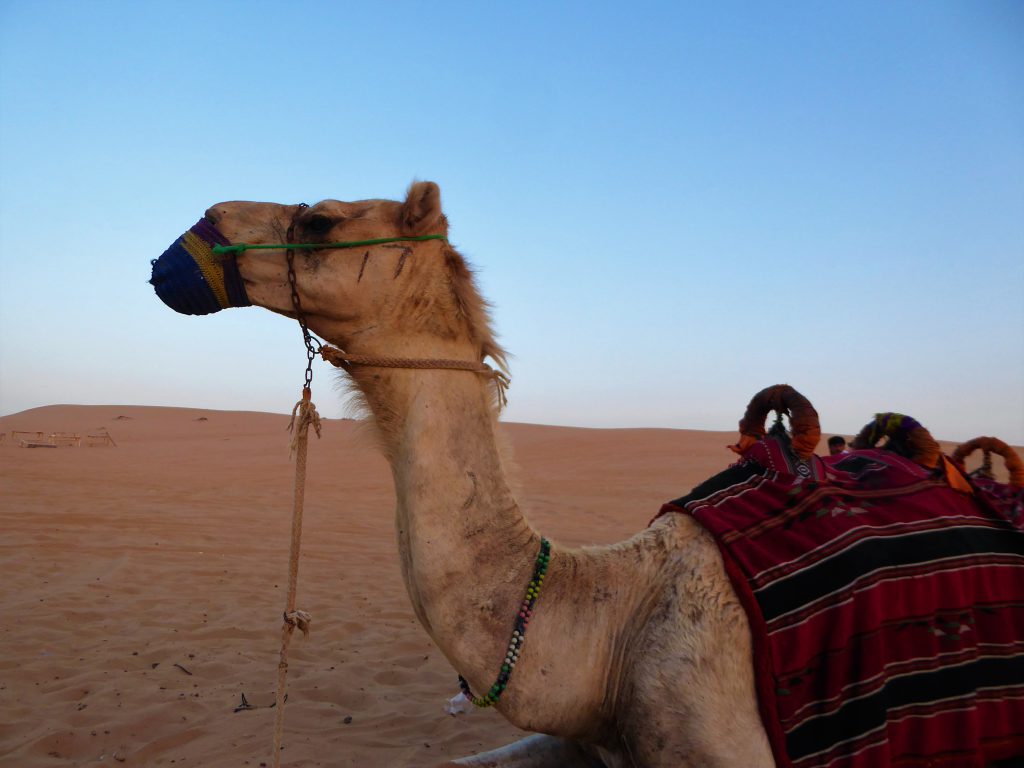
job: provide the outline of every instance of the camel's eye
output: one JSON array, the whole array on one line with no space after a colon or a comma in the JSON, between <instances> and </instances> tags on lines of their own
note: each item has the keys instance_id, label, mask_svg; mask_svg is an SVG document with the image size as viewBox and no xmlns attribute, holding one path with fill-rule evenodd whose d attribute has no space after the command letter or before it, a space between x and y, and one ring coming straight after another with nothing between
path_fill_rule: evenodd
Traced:
<instances>
[{"instance_id":1,"label":"camel's eye","mask_svg":"<svg viewBox=\"0 0 1024 768\"><path fill-rule=\"evenodd\" d=\"M322 214L314 214L309 217L305 223L305 228L313 233L325 233L329 231L335 223L333 219Z\"/></svg>"}]
</instances>

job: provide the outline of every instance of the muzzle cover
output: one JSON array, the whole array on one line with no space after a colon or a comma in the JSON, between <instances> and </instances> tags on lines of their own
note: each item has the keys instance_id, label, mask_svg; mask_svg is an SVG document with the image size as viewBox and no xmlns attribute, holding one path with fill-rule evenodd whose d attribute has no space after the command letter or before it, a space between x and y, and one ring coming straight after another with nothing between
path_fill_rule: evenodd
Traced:
<instances>
[{"instance_id":1,"label":"muzzle cover","mask_svg":"<svg viewBox=\"0 0 1024 768\"><path fill-rule=\"evenodd\" d=\"M169 307L177 312L192 315L203 315L217 312L225 308L251 306L239 271L235 254L215 254L212 247L230 245L230 241L205 219L201 220L181 236L157 259L152 262L151 283L160 299Z\"/></svg>"}]
</instances>

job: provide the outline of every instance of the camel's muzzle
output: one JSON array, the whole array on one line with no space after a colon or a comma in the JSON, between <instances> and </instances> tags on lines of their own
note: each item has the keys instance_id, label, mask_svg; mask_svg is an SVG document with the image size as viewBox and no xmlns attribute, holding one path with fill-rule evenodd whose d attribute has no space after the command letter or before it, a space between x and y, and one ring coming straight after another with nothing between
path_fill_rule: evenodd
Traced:
<instances>
[{"instance_id":1,"label":"camel's muzzle","mask_svg":"<svg viewBox=\"0 0 1024 768\"><path fill-rule=\"evenodd\" d=\"M215 254L212 247L230 245L229 240L204 218L181 236L157 259L152 262L151 283L160 299L168 306L179 313L194 315L210 314L229 307L251 306L239 271L235 253Z\"/></svg>"}]
</instances>

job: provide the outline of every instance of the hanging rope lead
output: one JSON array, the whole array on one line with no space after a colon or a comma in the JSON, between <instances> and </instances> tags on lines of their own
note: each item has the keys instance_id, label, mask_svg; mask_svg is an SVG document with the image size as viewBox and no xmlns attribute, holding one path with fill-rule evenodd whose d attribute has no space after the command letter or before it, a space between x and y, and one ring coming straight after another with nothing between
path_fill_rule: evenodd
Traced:
<instances>
[{"instance_id":1,"label":"hanging rope lead","mask_svg":"<svg viewBox=\"0 0 1024 768\"><path fill-rule=\"evenodd\" d=\"M303 388L302 399L294 406L289 429L292 433L291 449L296 462L287 595L283 621L278 671L274 739L274 768L279 768L283 738L288 661L288 649L291 637L296 627L308 636L311 620L310 613L295 608L302 521L309 426L312 425L319 438L321 431L320 417L312 401L309 388Z\"/></svg>"}]
</instances>

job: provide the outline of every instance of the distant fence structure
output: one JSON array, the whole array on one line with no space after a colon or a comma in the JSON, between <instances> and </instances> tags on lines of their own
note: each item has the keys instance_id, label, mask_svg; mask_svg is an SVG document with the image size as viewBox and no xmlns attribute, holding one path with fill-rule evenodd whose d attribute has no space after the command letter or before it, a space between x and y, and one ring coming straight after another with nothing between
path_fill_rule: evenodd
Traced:
<instances>
[{"instance_id":1,"label":"distant fence structure","mask_svg":"<svg viewBox=\"0 0 1024 768\"><path fill-rule=\"evenodd\" d=\"M87 447L117 447L115 441L106 428L102 428L94 432L86 433L84 445Z\"/></svg>"},{"instance_id":2,"label":"distant fence structure","mask_svg":"<svg viewBox=\"0 0 1024 768\"><path fill-rule=\"evenodd\" d=\"M12 430L10 434L12 443L24 448L54 448L77 447L116 447L116 443L106 428L100 428L83 436L79 433L67 432L52 432L17 430ZM5 442L7 432L0 433L0 442Z\"/></svg>"},{"instance_id":3,"label":"distant fence structure","mask_svg":"<svg viewBox=\"0 0 1024 768\"><path fill-rule=\"evenodd\" d=\"M46 439L43 432L38 431L11 430L11 440L21 447L35 447Z\"/></svg>"},{"instance_id":4,"label":"distant fence structure","mask_svg":"<svg viewBox=\"0 0 1024 768\"><path fill-rule=\"evenodd\" d=\"M53 432L48 435L48 439L54 443L58 447L81 447L81 436L75 433L63 432Z\"/></svg>"}]
</instances>

